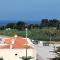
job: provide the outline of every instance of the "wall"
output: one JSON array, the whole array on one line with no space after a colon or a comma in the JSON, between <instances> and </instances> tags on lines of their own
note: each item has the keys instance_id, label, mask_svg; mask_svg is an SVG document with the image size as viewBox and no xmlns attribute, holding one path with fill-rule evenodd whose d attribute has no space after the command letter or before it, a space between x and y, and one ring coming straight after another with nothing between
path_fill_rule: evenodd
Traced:
<instances>
[{"instance_id":1,"label":"wall","mask_svg":"<svg viewBox=\"0 0 60 60\"><path fill-rule=\"evenodd\" d=\"M0 49L0 59L2 56L4 60L23 60L19 57L26 56L26 49ZM34 57L34 58L30 60L36 60L36 51L33 49L27 49L27 55L30 56ZM16 54L18 55L15 55Z\"/></svg>"}]
</instances>

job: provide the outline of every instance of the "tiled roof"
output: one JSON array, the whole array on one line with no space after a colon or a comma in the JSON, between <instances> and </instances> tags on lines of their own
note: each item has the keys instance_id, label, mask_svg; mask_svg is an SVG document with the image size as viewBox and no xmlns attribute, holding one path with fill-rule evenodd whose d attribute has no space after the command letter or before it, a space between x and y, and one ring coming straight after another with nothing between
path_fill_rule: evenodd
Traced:
<instances>
[{"instance_id":1,"label":"tiled roof","mask_svg":"<svg viewBox=\"0 0 60 60\"><path fill-rule=\"evenodd\" d=\"M29 45L24 45L27 44L28 44L28 42L26 38L18 37L6 37L8 38L4 38L3 43L4 44L6 44L1 46L0 47L1 48L10 48L11 45L13 49L16 48L16 49L23 48L33 48Z\"/></svg>"}]
</instances>

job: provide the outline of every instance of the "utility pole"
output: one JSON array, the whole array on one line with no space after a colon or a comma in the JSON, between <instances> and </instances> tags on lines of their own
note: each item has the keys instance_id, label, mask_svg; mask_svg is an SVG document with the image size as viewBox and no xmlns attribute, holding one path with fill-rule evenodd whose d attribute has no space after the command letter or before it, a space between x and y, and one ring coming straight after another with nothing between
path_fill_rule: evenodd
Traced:
<instances>
[{"instance_id":1,"label":"utility pole","mask_svg":"<svg viewBox=\"0 0 60 60\"><path fill-rule=\"evenodd\" d=\"M27 37L27 28L25 28L26 32L26 39Z\"/></svg>"},{"instance_id":2,"label":"utility pole","mask_svg":"<svg viewBox=\"0 0 60 60\"><path fill-rule=\"evenodd\" d=\"M25 44L26 48L26 59L27 57L27 44ZM26 32L26 41L27 39L27 28L25 28Z\"/></svg>"},{"instance_id":3,"label":"utility pole","mask_svg":"<svg viewBox=\"0 0 60 60\"><path fill-rule=\"evenodd\" d=\"M28 46L27 48L28 44L24 44L26 49L26 60L27 58L27 52Z\"/></svg>"},{"instance_id":4,"label":"utility pole","mask_svg":"<svg viewBox=\"0 0 60 60\"><path fill-rule=\"evenodd\" d=\"M26 48L26 59L27 57L27 46Z\"/></svg>"},{"instance_id":5,"label":"utility pole","mask_svg":"<svg viewBox=\"0 0 60 60\"><path fill-rule=\"evenodd\" d=\"M51 34L50 32L50 45L51 43L51 38L52 40Z\"/></svg>"}]
</instances>

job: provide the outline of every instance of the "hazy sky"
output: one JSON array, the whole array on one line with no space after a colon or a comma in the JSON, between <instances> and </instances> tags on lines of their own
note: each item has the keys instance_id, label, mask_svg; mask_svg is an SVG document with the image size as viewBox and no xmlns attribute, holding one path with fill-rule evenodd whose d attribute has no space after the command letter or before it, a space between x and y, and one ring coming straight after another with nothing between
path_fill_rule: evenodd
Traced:
<instances>
[{"instance_id":1,"label":"hazy sky","mask_svg":"<svg viewBox=\"0 0 60 60\"><path fill-rule=\"evenodd\" d=\"M39 20L43 18L55 18L59 19L60 17L60 0L0 0L0 20Z\"/></svg>"}]
</instances>

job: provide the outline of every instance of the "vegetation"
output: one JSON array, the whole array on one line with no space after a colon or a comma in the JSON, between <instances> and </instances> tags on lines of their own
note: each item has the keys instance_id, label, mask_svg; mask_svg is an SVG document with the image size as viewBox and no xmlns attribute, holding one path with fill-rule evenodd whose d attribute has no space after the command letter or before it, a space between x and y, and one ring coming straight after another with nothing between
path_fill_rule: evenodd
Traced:
<instances>
[{"instance_id":1,"label":"vegetation","mask_svg":"<svg viewBox=\"0 0 60 60\"><path fill-rule=\"evenodd\" d=\"M8 23L8 24L4 26L0 26L0 30L2 30L8 28L14 29L23 30L27 27L28 29L41 28L39 29L44 28L49 28L54 27L58 29L60 29L60 21L56 19L49 19L51 20L47 19L42 19L40 23L41 24L27 24L27 23L23 21L19 21L15 23Z\"/></svg>"},{"instance_id":2,"label":"vegetation","mask_svg":"<svg viewBox=\"0 0 60 60\"><path fill-rule=\"evenodd\" d=\"M39 40L43 41L41 40L48 41L49 41L51 36L51 40L55 41L59 41L60 39L60 29L59 31L55 30L47 29L31 29L26 32L28 32L28 36L27 37L34 40ZM16 34L19 36L26 37L26 33L25 30L20 31L22 30L10 29L12 30L0 30L0 35L13 36ZM54 32L49 32L52 31Z\"/></svg>"},{"instance_id":3,"label":"vegetation","mask_svg":"<svg viewBox=\"0 0 60 60\"><path fill-rule=\"evenodd\" d=\"M0 57L0 60L3 60L3 57Z\"/></svg>"},{"instance_id":4,"label":"vegetation","mask_svg":"<svg viewBox=\"0 0 60 60\"><path fill-rule=\"evenodd\" d=\"M33 58L34 57L28 56L30 57L25 58L27 57L21 57L21 59L25 60L29 60Z\"/></svg>"},{"instance_id":5,"label":"vegetation","mask_svg":"<svg viewBox=\"0 0 60 60\"><path fill-rule=\"evenodd\" d=\"M54 59L53 57L52 60L60 60L60 47L58 47L56 48L58 49L53 52L57 54L56 55Z\"/></svg>"},{"instance_id":6,"label":"vegetation","mask_svg":"<svg viewBox=\"0 0 60 60\"><path fill-rule=\"evenodd\" d=\"M52 20L46 19L42 19L40 23L41 24L26 24L26 23L22 21L18 21L17 23L8 23L8 24L4 26L0 26L0 35L13 36L16 34L19 36L21 36L25 37L26 36L25 29L26 28L28 28L28 38L35 40L40 40L49 41L50 39L53 40L57 41L60 40L60 21L56 19L50 19Z\"/></svg>"}]
</instances>

